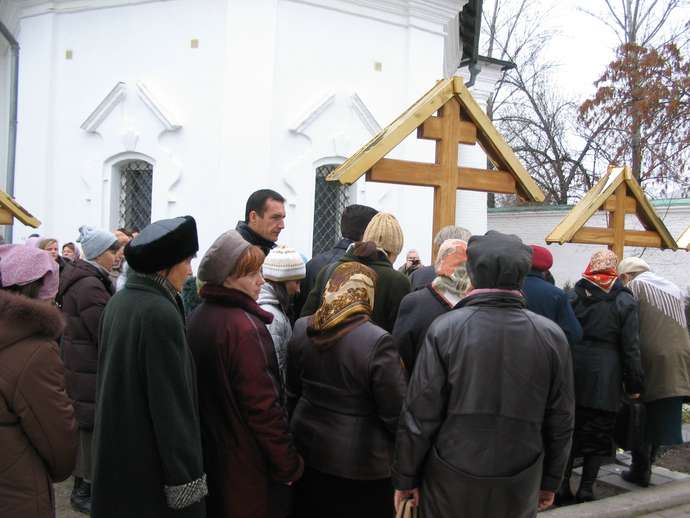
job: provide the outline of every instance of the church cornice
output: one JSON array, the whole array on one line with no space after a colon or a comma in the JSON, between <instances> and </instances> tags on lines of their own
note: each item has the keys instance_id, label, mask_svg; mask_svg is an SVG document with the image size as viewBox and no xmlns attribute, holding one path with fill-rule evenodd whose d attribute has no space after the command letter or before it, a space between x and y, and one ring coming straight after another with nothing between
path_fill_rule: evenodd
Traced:
<instances>
[{"instance_id":1,"label":"church cornice","mask_svg":"<svg viewBox=\"0 0 690 518\"><path fill-rule=\"evenodd\" d=\"M137 4L166 2L171 0L23 0L20 2L14 1L21 4L21 17L30 17L50 13L71 13L90 10L128 6Z\"/></svg>"},{"instance_id":2,"label":"church cornice","mask_svg":"<svg viewBox=\"0 0 690 518\"><path fill-rule=\"evenodd\" d=\"M311 5L385 22L401 26L413 27L443 35L445 24L458 13L467 0L282 0L284 1Z\"/></svg>"}]
</instances>

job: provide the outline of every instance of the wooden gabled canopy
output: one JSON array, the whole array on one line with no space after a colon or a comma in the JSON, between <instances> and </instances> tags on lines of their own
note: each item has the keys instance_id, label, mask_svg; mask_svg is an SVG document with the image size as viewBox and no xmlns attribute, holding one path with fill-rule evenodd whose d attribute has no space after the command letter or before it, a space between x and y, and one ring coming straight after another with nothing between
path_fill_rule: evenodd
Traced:
<instances>
[{"instance_id":1,"label":"wooden gabled canopy","mask_svg":"<svg viewBox=\"0 0 690 518\"><path fill-rule=\"evenodd\" d=\"M678 247L690 251L690 226L687 227L685 231L681 234L677 240Z\"/></svg>"},{"instance_id":2,"label":"wooden gabled canopy","mask_svg":"<svg viewBox=\"0 0 690 518\"><path fill-rule=\"evenodd\" d=\"M443 226L455 224L456 196L457 189L517 194L526 200L543 202L544 195L505 141L473 98L460 77L454 77L439 82L421 98L387 127L383 129L362 148L330 174L326 179L350 185L366 173L368 181L434 187L434 216L433 230L434 236ZM435 164L383 158L416 128L418 138L436 141ZM497 170L488 170L458 166L459 144L474 145L479 143Z\"/></svg>"},{"instance_id":3,"label":"wooden gabled canopy","mask_svg":"<svg viewBox=\"0 0 690 518\"><path fill-rule=\"evenodd\" d=\"M31 227L36 228L40 226L41 222L20 205L19 203L6 193L0 189L0 225L12 225L15 218L24 224Z\"/></svg>"},{"instance_id":4,"label":"wooden gabled canopy","mask_svg":"<svg viewBox=\"0 0 690 518\"><path fill-rule=\"evenodd\" d=\"M628 167L616 167L610 166L605 174L599 181L562 220L546 238L546 242L563 244L567 242L606 245L615 252L619 259L623 258L624 246L632 246L658 248L677 250L677 244L662 221L658 216ZM584 226L597 210L605 210L608 214L608 228L597 228ZM625 229L625 214L635 214L643 226L645 231Z\"/></svg>"}]
</instances>

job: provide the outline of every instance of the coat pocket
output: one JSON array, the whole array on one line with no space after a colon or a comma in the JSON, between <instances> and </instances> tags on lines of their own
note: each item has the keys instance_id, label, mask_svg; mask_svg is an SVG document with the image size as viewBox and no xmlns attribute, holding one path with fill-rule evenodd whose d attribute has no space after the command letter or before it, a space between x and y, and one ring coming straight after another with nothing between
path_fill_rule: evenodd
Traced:
<instances>
[{"instance_id":1,"label":"coat pocket","mask_svg":"<svg viewBox=\"0 0 690 518\"><path fill-rule=\"evenodd\" d=\"M526 518L536 515L539 489L542 476L543 452L528 465L509 476L492 477L472 475L446 462L434 447L427 462L422 487L422 518L453 516L496 517Z\"/></svg>"}]
</instances>

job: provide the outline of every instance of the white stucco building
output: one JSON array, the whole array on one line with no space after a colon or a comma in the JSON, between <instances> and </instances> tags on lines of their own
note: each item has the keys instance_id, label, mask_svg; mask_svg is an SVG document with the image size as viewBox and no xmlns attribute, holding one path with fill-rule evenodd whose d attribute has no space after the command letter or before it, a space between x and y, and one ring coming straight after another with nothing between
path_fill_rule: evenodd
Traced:
<instances>
[{"instance_id":1,"label":"white stucco building","mask_svg":"<svg viewBox=\"0 0 690 518\"><path fill-rule=\"evenodd\" d=\"M259 188L273 188L287 197L287 227L279 240L311 256L317 169L341 163L442 78L446 24L467 1L461 0L0 0L0 16L11 24L21 48L15 196L44 222L39 234L72 241L80 224L112 228L132 224L133 182L141 183L136 192L152 188L150 218L157 219L191 213L198 221L202 252L218 234L242 219L247 195ZM432 222L432 189L375 184L362 180L339 195L396 214L405 231L405 248L419 248L425 261L429 260ZM485 193L458 192L458 221L476 233L486 230ZM413 134L392 153L392 157L433 162L434 143L417 141ZM498 68L485 67L472 91L482 104L500 74ZM460 153L462 163L482 167L486 160L479 147ZM21 241L34 230L15 225L13 241Z\"/></svg>"}]
</instances>

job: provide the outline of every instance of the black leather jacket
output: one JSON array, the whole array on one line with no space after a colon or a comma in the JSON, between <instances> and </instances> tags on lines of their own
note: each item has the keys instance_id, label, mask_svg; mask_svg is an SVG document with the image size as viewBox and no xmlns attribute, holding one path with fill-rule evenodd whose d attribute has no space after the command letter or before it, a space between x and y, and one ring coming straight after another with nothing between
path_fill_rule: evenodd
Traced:
<instances>
[{"instance_id":1,"label":"black leather jacket","mask_svg":"<svg viewBox=\"0 0 690 518\"><path fill-rule=\"evenodd\" d=\"M405 375L399 356L388 333L369 321L355 328L328 349L317 349L306 333L308 317L303 317L296 322L292 340L288 346L287 375L288 403L291 413L291 428L297 448L307 465L319 471L340 477L361 480L385 479L389 477L395 435L405 390Z\"/></svg>"},{"instance_id":2,"label":"black leather jacket","mask_svg":"<svg viewBox=\"0 0 690 518\"><path fill-rule=\"evenodd\" d=\"M393 481L397 489L422 488L421 514L437 518L458 516L487 517L521 517L535 515L539 488L555 491L559 486L569 453L574 419L573 375L569 346L563 331L553 322L526 309L524 299L508 291L469 295L455 309L437 318L429 328L411 379L397 434Z\"/></svg>"}]
</instances>

